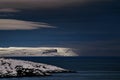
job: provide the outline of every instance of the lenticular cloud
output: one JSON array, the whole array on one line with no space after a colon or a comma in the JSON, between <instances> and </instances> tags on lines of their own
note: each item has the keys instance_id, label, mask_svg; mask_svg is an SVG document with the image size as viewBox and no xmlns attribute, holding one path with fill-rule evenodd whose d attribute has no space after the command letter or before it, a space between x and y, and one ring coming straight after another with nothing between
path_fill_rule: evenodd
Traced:
<instances>
[{"instance_id":1,"label":"lenticular cloud","mask_svg":"<svg viewBox=\"0 0 120 80\"><path fill-rule=\"evenodd\" d=\"M8 19L0 19L0 30L29 30L43 28L56 28L54 26L50 26L49 24L43 22L39 22L25 21L20 20Z\"/></svg>"},{"instance_id":2,"label":"lenticular cloud","mask_svg":"<svg viewBox=\"0 0 120 80\"><path fill-rule=\"evenodd\" d=\"M41 9L48 8L46 9L51 8L56 8L68 6L78 5L82 5L86 4L91 3L102 1L112 1L110 0L0 0L0 7L3 8L10 8L25 9L35 9L35 8L39 9L43 8Z\"/></svg>"},{"instance_id":3,"label":"lenticular cloud","mask_svg":"<svg viewBox=\"0 0 120 80\"><path fill-rule=\"evenodd\" d=\"M16 12L20 12L21 11L13 8L0 8L0 12L12 13Z\"/></svg>"}]
</instances>

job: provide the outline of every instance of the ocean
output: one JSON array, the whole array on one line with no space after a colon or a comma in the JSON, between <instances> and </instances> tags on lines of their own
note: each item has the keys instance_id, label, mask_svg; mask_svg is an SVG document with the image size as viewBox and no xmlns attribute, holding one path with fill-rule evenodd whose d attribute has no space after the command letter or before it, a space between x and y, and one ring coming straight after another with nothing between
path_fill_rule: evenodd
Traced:
<instances>
[{"instance_id":1,"label":"ocean","mask_svg":"<svg viewBox=\"0 0 120 80\"><path fill-rule=\"evenodd\" d=\"M77 71L77 73L61 73L53 74L52 76L40 77L30 77L14 78L1 78L0 80L120 80L120 57L8 57L6 58L11 58L16 59L32 61L37 62L49 64L64 68L72 70Z\"/></svg>"}]
</instances>

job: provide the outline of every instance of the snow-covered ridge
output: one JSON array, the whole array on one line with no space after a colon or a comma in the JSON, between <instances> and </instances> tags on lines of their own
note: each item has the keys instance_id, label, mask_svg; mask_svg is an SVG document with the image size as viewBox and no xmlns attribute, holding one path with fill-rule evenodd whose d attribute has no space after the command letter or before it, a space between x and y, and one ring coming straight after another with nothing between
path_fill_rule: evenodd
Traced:
<instances>
[{"instance_id":1,"label":"snow-covered ridge","mask_svg":"<svg viewBox=\"0 0 120 80\"><path fill-rule=\"evenodd\" d=\"M74 52L74 49L70 48L66 48L56 47L10 47L6 48L0 48L0 56L78 56L77 53Z\"/></svg>"},{"instance_id":2,"label":"snow-covered ridge","mask_svg":"<svg viewBox=\"0 0 120 80\"><path fill-rule=\"evenodd\" d=\"M58 67L54 66L41 63L37 63L33 62L20 60L8 59L0 58L0 77L15 77L30 76L46 76L51 74L52 73L66 72L70 72L71 71Z\"/></svg>"}]
</instances>

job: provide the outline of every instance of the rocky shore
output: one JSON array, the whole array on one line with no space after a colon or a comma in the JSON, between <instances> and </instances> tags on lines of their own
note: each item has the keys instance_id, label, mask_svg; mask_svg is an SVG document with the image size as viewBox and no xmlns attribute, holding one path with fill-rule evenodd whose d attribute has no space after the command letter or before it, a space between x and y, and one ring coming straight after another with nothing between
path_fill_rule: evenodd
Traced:
<instances>
[{"instance_id":1,"label":"rocky shore","mask_svg":"<svg viewBox=\"0 0 120 80\"><path fill-rule=\"evenodd\" d=\"M18 60L12 59L8 59L0 58L0 78L16 77L25 77L40 76L49 76L53 74L51 73L63 73L74 72L72 71L58 67L51 65L49 65L41 63L37 63L29 61Z\"/></svg>"}]
</instances>

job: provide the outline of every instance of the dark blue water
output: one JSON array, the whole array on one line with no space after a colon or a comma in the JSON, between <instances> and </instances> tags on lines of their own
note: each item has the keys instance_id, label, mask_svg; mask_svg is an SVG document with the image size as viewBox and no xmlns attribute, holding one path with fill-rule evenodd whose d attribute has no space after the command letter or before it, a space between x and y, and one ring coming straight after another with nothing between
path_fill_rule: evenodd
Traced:
<instances>
[{"instance_id":1,"label":"dark blue water","mask_svg":"<svg viewBox=\"0 0 120 80\"><path fill-rule=\"evenodd\" d=\"M36 77L28 78L30 77L18 78L13 78L5 79L7 78L1 79L0 80L120 80L120 57L13 57L11 58L17 59L26 60L43 63L55 65L61 67L68 69L77 71L77 73L67 73L53 74L53 76L45 77Z\"/></svg>"}]
</instances>

